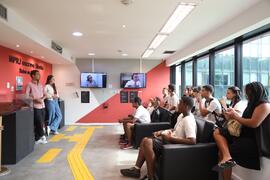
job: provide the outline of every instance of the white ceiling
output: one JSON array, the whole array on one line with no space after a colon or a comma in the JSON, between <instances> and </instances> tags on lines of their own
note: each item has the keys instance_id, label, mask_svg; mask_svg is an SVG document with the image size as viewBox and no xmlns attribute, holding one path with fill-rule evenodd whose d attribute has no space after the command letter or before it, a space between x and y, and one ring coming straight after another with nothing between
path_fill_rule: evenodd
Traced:
<instances>
[{"instance_id":1,"label":"white ceiling","mask_svg":"<svg viewBox=\"0 0 270 180\"><path fill-rule=\"evenodd\" d=\"M165 57L162 53L166 50L179 50L188 45L232 19L261 0L163 0L134 0L134 3L128 6L121 4L119 0L0 0L0 2L12 9L40 31L70 51L72 55L77 58L87 58L89 52L94 52L97 58L127 58L122 56L117 50L121 50L125 53L127 53L129 58L139 58L144 51L172 13L179 2L192 2L198 4L194 11L189 15L149 58L152 59L160 59ZM83 37L76 38L71 35L73 31L79 31L83 33ZM123 24L127 25L125 29L121 28Z\"/></svg>"}]
</instances>

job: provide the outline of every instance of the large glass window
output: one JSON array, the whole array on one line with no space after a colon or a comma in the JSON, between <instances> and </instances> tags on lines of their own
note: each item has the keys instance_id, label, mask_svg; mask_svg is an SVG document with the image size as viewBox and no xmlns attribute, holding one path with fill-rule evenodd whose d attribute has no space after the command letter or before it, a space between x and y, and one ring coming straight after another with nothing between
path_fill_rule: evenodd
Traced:
<instances>
[{"instance_id":1,"label":"large glass window","mask_svg":"<svg viewBox=\"0 0 270 180\"><path fill-rule=\"evenodd\" d=\"M181 97L181 65L177 66L176 67L176 92L179 97Z\"/></svg>"},{"instance_id":2,"label":"large glass window","mask_svg":"<svg viewBox=\"0 0 270 180\"><path fill-rule=\"evenodd\" d=\"M243 86L250 82L257 81L261 82L268 90L269 92L270 88L270 33L267 33L252 39L243 42L243 54L242 52L243 60Z\"/></svg>"},{"instance_id":3,"label":"large glass window","mask_svg":"<svg viewBox=\"0 0 270 180\"><path fill-rule=\"evenodd\" d=\"M221 98L221 97L226 95L226 91L229 86L233 86L234 84L234 47L230 47L225 49L224 49L215 53L214 75L214 79L215 97L217 98Z\"/></svg>"},{"instance_id":4,"label":"large glass window","mask_svg":"<svg viewBox=\"0 0 270 180\"><path fill-rule=\"evenodd\" d=\"M193 62L191 60L189 63L188 61L185 65L185 83L186 87L188 86L192 86L193 84L193 68L192 68L193 66Z\"/></svg>"},{"instance_id":5,"label":"large glass window","mask_svg":"<svg viewBox=\"0 0 270 180\"><path fill-rule=\"evenodd\" d=\"M209 56L204 56L206 57L199 58L197 61L197 85L200 86L204 85L209 84Z\"/></svg>"}]
</instances>

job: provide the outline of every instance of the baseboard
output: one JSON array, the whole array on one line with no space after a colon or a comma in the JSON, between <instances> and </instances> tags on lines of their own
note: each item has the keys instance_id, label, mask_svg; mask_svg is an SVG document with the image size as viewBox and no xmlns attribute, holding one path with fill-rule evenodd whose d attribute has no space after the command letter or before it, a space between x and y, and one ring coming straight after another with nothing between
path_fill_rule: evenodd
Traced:
<instances>
[{"instance_id":1,"label":"baseboard","mask_svg":"<svg viewBox=\"0 0 270 180\"><path fill-rule=\"evenodd\" d=\"M110 126L119 125L119 123L74 123L70 124L66 124L68 125L72 125L85 126Z\"/></svg>"},{"instance_id":2,"label":"baseboard","mask_svg":"<svg viewBox=\"0 0 270 180\"><path fill-rule=\"evenodd\" d=\"M232 175L233 180L242 180L238 175L233 172Z\"/></svg>"}]
</instances>

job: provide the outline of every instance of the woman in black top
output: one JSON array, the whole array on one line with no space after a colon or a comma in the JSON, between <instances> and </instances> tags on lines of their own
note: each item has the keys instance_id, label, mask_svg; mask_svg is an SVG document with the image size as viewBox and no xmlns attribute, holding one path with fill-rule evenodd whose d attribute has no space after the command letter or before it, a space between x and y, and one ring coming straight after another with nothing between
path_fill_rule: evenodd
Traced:
<instances>
[{"instance_id":1,"label":"woman in black top","mask_svg":"<svg viewBox=\"0 0 270 180\"><path fill-rule=\"evenodd\" d=\"M259 126L265 121L269 121L270 107L267 90L264 87L260 82L254 82L246 85L245 90L248 102L248 105L243 114L242 117L233 109L227 109L226 115L230 118L237 120L242 126L241 133L239 137L229 138L229 139L222 135L222 132L217 129L214 133L214 138L216 142L219 149L220 159L219 167L223 169L223 180L231 180L232 167L237 164L243 167L251 169L260 170L260 150L256 136L256 132Z\"/></svg>"}]
</instances>

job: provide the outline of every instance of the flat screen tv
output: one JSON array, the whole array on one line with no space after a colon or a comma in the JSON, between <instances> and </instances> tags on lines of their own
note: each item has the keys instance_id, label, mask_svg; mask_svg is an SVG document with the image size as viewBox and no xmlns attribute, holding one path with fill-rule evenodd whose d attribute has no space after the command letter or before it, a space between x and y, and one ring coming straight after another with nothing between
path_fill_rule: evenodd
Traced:
<instances>
[{"instance_id":1,"label":"flat screen tv","mask_svg":"<svg viewBox=\"0 0 270 180\"><path fill-rule=\"evenodd\" d=\"M144 73L121 73L120 76L120 87L123 88L128 88L132 89L137 88L146 88L146 74Z\"/></svg>"},{"instance_id":2,"label":"flat screen tv","mask_svg":"<svg viewBox=\"0 0 270 180\"><path fill-rule=\"evenodd\" d=\"M107 74L105 73L95 73L87 72L83 72L82 74L81 72L80 83L80 87L83 88L106 88L107 80Z\"/></svg>"}]
</instances>

